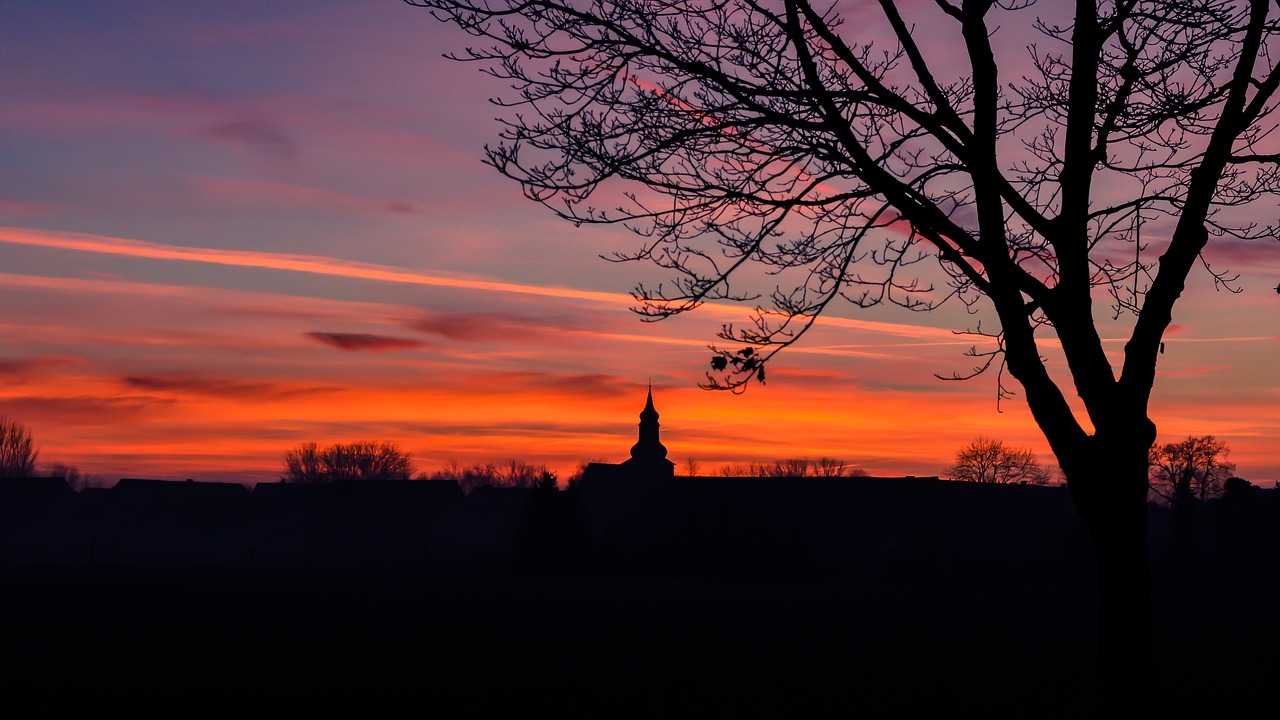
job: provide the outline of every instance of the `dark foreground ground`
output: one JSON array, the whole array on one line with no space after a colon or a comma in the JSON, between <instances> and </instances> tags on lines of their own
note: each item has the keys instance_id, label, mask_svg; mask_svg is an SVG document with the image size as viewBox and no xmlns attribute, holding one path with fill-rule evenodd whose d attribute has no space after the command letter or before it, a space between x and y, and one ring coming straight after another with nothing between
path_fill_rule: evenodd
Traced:
<instances>
[{"instance_id":1,"label":"dark foreground ground","mask_svg":"<svg viewBox=\"0 0 1280 720\"><path fill-rule=\"evenodd\" d=\"M535 578L519 572L447 578L211 573L28 569L5 571L0 588L4 625L0 683L8 700L35 699L49 713L58 708L158 710L179 716L218 705L250 712L260 704L297 713L348 707L359 711L467 714L500 711L631 716L652 711L667 716L696 711L718 716L782 712L787 717L929 717L1098 718L1092 588L1047 581L897 579L827 585L817 582L622 578ZM1157 632L1162 687L1150 689L1168 718L1274 717L1280 619L1275 596L1252 592L1219 592L1200 583L1161 586Z\"/></svg>"}]
</instances>

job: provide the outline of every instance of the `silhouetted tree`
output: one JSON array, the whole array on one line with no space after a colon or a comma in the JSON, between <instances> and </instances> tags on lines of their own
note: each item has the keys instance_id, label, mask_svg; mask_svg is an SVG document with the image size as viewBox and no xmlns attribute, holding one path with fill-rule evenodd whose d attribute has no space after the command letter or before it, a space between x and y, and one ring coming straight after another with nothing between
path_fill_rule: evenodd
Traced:
<instances>
[{"instance_id":1,"label":"silhouetted tree","mask_svg":"<svg viewBox=\"0 0 1280 720\"><path fill-rule=\"evenodd\" d=\"M753 475L753 466L749 464L739 463L729 463L721 466L717 471L717 475L724 477L743 477Z\"/></svg>"},{"instance_id":2,"label":"silhouetted tree","mask_svg":"<svg viewBox=\"0 0 1280 720\"><path fill-rule=\"evenodd\" d=\"M860 468L846 466L844 461L824 457L816 460L805 458L794 458L758 463L734 463L722 465L715 473L722 477L773 477L777 478L796 477L807 477L866 476L866 471Z\"/></svg>"},{"instance_id":3,"label":"silhouetted tree","mask_svg":"<svg viewBox=\"0 0 1280 720\"><path fill-rule=\"evenodd\" d=\"M1206 500L1220 496L1223 492L1224 482L1234 474L1235 464L1227 460L1229 449L1225 442L1211 435L1203 436L1190 436L1181 441L1154 445L1150 451L1150 476L1152 493L1173 509L1182 506L1203 504Z\"/></svg>"},{"instance_id":4,"label":"silhouetted tree","mask_svg":"<svg viewBox=\"0 0 1280 720\"><path fill-rule=\"evenodd\" d=\"M537 465L512 459L500 465L491 462L483 465L477 464L464 468L454 460L429 477L434 480L449 480L457 482L466 494L479 487L484 486L524 488L534 488L544 481L547 475L556 476L544 465Z\"/></svg>"},{"instance_id":5,"label":"silhouetted tree","mask_svg":"<svg viewBox=\"0 0 1280 720\"><path fill-rule=\"evenodd\" d=\"M535 488L544 484L549 476L554 484L555 475L543 465L536 465L522 461L509 460L501 468L497 475L493 484L503 487L530 488Z\"/></svg>"},{"instance_id":6,"label":"silhouetted tree","mask_svg":"<svg viewBox=\"0 0 1280 720\"><path fill-rule=\"evenodd\" d=\"M74 490L79 491L87 487L100 487L104 484L101 478L93 474L83 473L75 466L68 465L62 462L55 461L50 463L43 469L42 474L48 477L60 477Z\"/></svg>"},{"instance_id":7,"label":"silhouetted tree","mask_svg":"<svg viewBox=\"0 0 1280 720\"><path fill-rule=\"evenodd\" d=\"M741 391L836 302L927 310L954 299L987 316L968 330L983 339L972 375L994 367L999 398L1009 395L1006 374L1017 381L1060 466L1097 549L1103 689L1109 714L1134 718L1150 711L1154 696L1147 535L1148 453L1158 434L1148 411L1162 340L1192 269L1202 263L1217 286L1238 289L1200 255L1206 246L1271 237L1275 231L1233 211L1280 191L1280 171L1271 131L1280 67L1275 61L1280 5L1268 0L1080 0L1028 10L1033 0L944 0L906 5L880 0L878 16L864 3L850 27L837 4L795 0L409 0L485 42L463 54L515 88L500 144L486 148L488 163L521 183L527 196L574 223L620 224L641 235L640 249L616 259L651 261L673 273L673 283L635 289L645 319L667 318L711 300L767 301L747 328L725 326L706 386ZM1132 319L1122 357L1108 356L1102 338L1116 336L1126 315ZM1054 376L1042 347L1061 348L1065 376ZM1112 305L1105 327L1094 318L1101 300ZM1040 35L1046 45L996 42ZM933 256L942 276L916 262ZM766 269L761 281L743 277L753 267ZM932 31L924 43L913 34L922 25Z\"/></svg>"},{"instance_id":8,"label":"silhouetted tree","mask_svg":"<svg viewBox=\"0 0 1280 720\"><path fill-rule=\"evenodd\" d=\"M807 458L788 458L790 459L779 460L766 467L762 474L769 477L788 478L788 477L795 478L805 477L809 475L810 467L810 460Z\"/></svg>"},{"instance_id":9,"label":"silhouetted tree","mask_svg":"<svg viewBox=\"0 0 1280 720\"><path fill-rule=\"evenodd\" d=\"M811 468L813 475L820 477L838 477L844 475L846 470L844 462L837 459L823 456L812 462Z\"/></svg>"},{"instance_id":10,"label":"silhouetted tree","mask_svg":"<svg viewBox=\"0 0 1280 720\"><path fill-rule=\"evenodd\" d=\"M297 483L326 483L340 481L407 480L413 476L413 464L411 456L392 443L384 442L357 441L349 443L335 443L322 448L313 442L304 443L286 452L284 459L286 481Z\"/></svg>"},{"instance_id":11,"label":"silhouetted tree","mask_svg":"<svg viewBox=\"0 0 1280 720\"><path fill-rule=\"evenodd\" d=\"M957 453L955 462L947 468L947 474L957 481L1002 484L1031 484L1042 485L1050 483L1053 478L1053 470L1040 464L1035 453L1025 448L1012 448L1002 441L979 436L974 439Z\"/></svg>"},{"instance_id":12,"label":"silhouetted tree","mask_svg":"<svg viewBox=\"0 0 1280 720\"><path fill-rule=\"evenodd\" d=\"M25 425L9 419L5 416L0 416L0 477L29 477L32 473L40 451L35 447L30 429Z\"/></svg>"}]
</instances>

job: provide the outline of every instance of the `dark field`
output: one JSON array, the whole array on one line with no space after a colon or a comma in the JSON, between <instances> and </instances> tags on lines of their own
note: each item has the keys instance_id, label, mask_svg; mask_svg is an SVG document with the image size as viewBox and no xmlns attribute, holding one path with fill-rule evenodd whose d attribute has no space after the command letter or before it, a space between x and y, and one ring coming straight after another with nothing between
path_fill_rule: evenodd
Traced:
<instances>
[{"instance_id":1,"label":"dark field","mask_svg":"<svg viewBox=\"0 0 1280 720\"><path fill-rule=\"evenodd\" d=\"M186 717L205 705L251 714L260 703L287 712L431 713L554 712L598 716L673 715L896 718L1092 718L1100 716L1093 565L1087 534L1062 488L977 487L918 478L791 482L698 479L581 489L573 493L479 492L463 497L454 487L423 485L234 488L153 482L87 496L41 485L0 502L0 616L4 621L0 682L6 697L46 709L142 709ZM1205 507L1191 534L1175 535L1169 515L1153 507L1150 517L1160 687L1146 689L1168 719L1266 718L1275 714L1275 658L1280 645L1280 504L1271 493Z\"/></svg>"},{"instance_id":2,"label":"dark field","mask_svg":"<svg viewBox=\"0 0 1280 720\"><path fill-rule=\"evenodd\" d=\"M205 696L212 702L270 702L324 709L336 701L364 706L453 707L473 711L535 709L629 715L642 708L668 714L686 708L719 714L773 710L792 716L1097 718L1098 714L1091 590L1033 583L880 583L835 587L815 583L676 580L486 578L443 582L381 577L300 577L125 573L111 574L28 572L5 576L6 654L0 673L11 694L33 693L76 703L115 697L135 704ZM1160 699L1169 718L1264 717L1272 701L1277 626L1274 598L1163 593L1159 606Z\"/></svg>"}]
</instances>

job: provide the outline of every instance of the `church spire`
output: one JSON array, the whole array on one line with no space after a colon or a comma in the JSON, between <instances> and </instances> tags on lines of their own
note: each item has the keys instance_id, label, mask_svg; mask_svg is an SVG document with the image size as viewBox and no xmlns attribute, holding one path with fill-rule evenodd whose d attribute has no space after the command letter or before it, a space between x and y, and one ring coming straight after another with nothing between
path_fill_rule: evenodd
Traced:
<instances>
[{"instance_id":1,"label":"church spire","mask_svg":"<svg viewBox=\"0 0 1280 720\"><path fill-rule=\"evenodd\" d=\"M649 419L656 423L659 417L653 403L651 381L648 388L648 393L645 406L640 415L643 428L643 422Z\"/></svg>"},{"instance_id":2,"label":"church spire","mask_svg":"<svg viewBox=\"0 0 1280 720\"><path fill-rule=\"evenodd\" d=\"M651 382L650 382L644 409L640 412L639 434L638 441L631 449L631 458L638 462L650 462L664 460L667 455L667 450L659 440L659 414L654 407Z\"/></svg>"}]
</instances>

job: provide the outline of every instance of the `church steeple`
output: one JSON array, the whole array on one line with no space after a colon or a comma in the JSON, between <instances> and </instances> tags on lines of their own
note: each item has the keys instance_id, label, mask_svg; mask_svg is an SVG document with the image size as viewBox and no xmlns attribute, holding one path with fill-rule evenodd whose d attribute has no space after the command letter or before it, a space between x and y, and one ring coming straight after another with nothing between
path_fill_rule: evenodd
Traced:
<instances>
[{"instance_id":1,"label":"church steeple","mask_svg":"<svg viewBox=\"0 0 1280 720\"><path fill-rule=\"evenodd\" d=\"M637 443L632 446L630 453L632 459L638 462L651 462L665 459L668 451L659 440L659 414L653 405L652 387L650 382L644 409L640 412L639 435Z\"/></svg>"}]
</instances>

